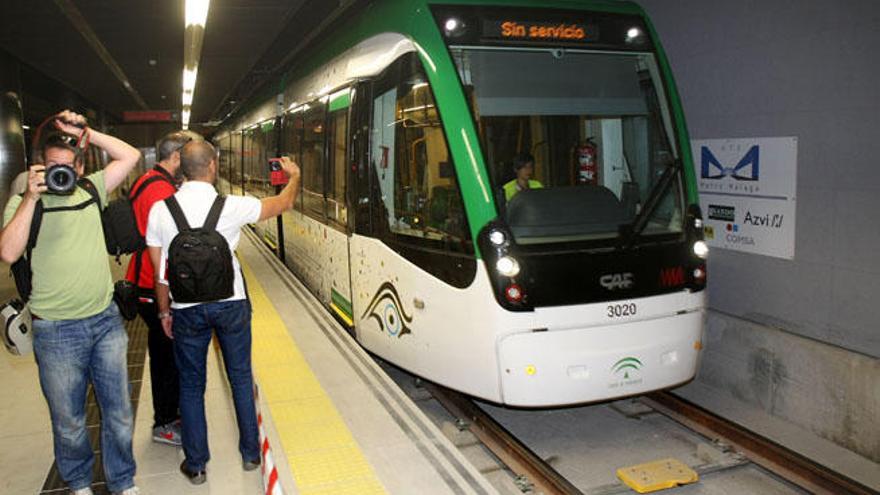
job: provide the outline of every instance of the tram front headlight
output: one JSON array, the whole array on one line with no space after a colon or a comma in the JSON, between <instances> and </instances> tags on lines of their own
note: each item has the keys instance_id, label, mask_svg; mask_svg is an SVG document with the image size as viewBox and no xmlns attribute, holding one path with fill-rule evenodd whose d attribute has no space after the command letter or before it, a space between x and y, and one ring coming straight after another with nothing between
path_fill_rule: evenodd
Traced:
<instances>
[{"instance_id":1,"label":"tram front headlight","mask_svg":"<svg viewBox=\"0 0 880 495\"><path fill-rule=\"evenodd\" d=\"M491 230L488 237L492 245L499 247L503 246L507 240L507 236L503 231L499 230Z\"/></svg>"},{"instance_id":2,"label":"tram front headlight","mask_svg":"<svg viewBox=\"0 0 880 495\"><path fill-rule=\"evenodd\" d=\"M693 245L693 252L698 258L703 259L707 259L709 251L709 248L705 241L701 240L697 240Z\"/></svg>"},{"instance_id":3,"label":"tram front headlight","mask_svg":"<svg viewBox=\"0 0 880 495\"><path fill-rule=\"evenodd\" d=\"M496 268L499 273L504 276L509 277L514 277L519 274L520 270L520 266L518 262L513 257L509 256L501 256L496 262Z\"/></svg>"},{"instance_id":4,"label":"tram front headlight","mask_svg":"<svg viewBox=\"0 0 880 495\"><path fill-rule=\"evenodd\" d=\"M460 18L454 17L449 17L443 24L444 32L447 37L451 37L453 38L458 37L463 34L466 28L466 24Z\"/></svg>"}]
</instances>

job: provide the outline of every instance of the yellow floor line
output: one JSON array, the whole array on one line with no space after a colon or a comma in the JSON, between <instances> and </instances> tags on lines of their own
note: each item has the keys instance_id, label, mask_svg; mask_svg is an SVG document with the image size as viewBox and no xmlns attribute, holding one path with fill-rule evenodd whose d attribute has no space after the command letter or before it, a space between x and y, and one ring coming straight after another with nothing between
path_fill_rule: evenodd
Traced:
<instances>
[{"instance_id":1,"label":"yellow floor line","mask_svg":"<svg viewBox=\"0 0 880 495\"><path fill-rule=\"evenodd\" d=\"M289 334L275 307L247 265L242 262L253 307L253 366L263 400L267 403L299 492L303 495L334 494L386 494L384 488L330 399L325 392Z\"/></svg>"}]
</instances>

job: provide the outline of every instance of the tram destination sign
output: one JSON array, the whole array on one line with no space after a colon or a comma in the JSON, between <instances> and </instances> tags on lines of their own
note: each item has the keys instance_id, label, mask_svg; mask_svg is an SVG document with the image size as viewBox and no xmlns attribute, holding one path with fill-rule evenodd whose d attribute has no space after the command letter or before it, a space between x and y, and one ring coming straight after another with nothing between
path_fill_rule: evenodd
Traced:
<instances>
[{"instance_id":1,"label":"tram destination sign","mask_svg":"<svg viewBox=\"0 0 880 495\"><path fill-rule=\"evenodd\" d=\"M715 247L793 260L795 248L796 178L797 172L797 137L792 137L695 140L691 142L696 168L701 207L704 214L705 235L708 245Z\"/></svg>"},{"instance_id":2,"label":"tram destination sign","mask_svg":"<svg viewBox=\"0 0 880 495\"><path fill-rule=\"evenodd\" d=\"M512 41L519 42L524 41L574 43L587 43L599 40L599 30L597 25L580 22L565 22L536 21L508 20L483 20L482 38L500 41Z\"/></svg>"}]
</instances>

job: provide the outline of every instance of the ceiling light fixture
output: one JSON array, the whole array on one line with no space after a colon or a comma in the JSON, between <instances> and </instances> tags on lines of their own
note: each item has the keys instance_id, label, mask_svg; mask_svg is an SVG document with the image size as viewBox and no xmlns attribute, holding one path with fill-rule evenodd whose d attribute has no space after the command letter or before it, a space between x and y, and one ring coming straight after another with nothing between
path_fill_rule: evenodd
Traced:
<instances>
[{"instance_id":1,"label":"ceiling light fixture","mask_svg":"<svg viewBox=\"0 0 880 495\"><path fill-rule=\"evenodd\" d=\"M186 26L195 25L205 27L210 0L186 0L185 12L186 18Z\"/></svg>"},{"instance_id":2,"label":"ceiling light fixture","mask_svg":"<svg viewBox=\"0 0 880 495\"><path fill-rule=\"evenodd\" d=\"M188 129L198 72L198 68L202 47L207 16L211 0L185 0L185 16L186 22L184 36L184 62L182 84L182 102L181 121L183 129Z\"/></svg>"}]
</instances>

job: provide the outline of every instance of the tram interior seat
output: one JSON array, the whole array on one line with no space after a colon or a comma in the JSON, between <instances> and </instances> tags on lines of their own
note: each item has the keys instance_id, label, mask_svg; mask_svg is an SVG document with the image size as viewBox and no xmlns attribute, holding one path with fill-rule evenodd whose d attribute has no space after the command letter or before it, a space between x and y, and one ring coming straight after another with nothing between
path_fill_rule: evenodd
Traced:
<instances>
[{"instance_id":1,"label":"tram interior seat","mask_svg":"<svg viewBox=\"0 0 880 495\"><path fill-rule=\"evenodd\" d=\"M516 195L507 203L506 214L507 222L517 239L566 237L610 233L616 234L620 225L629 221L626 208L611 190L602 186L582 185L527 190Z\"/></svg>"}]
</instances>

